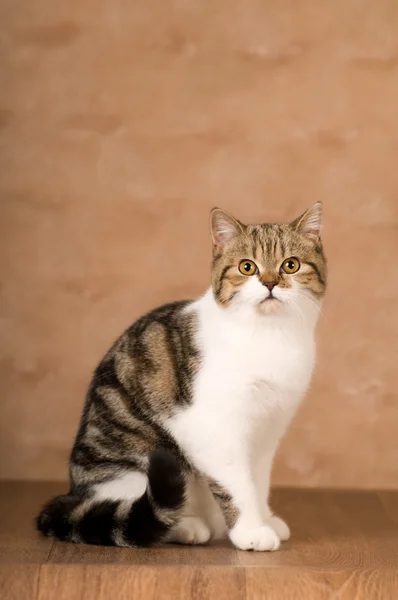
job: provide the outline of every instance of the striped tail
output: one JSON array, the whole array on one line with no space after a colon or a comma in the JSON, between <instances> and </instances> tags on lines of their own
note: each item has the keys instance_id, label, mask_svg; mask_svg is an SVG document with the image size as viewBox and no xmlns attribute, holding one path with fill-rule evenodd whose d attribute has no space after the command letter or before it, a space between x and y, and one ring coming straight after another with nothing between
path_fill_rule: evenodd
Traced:
<instances>
[{"instance_id":1,"label":"striped tail","mask_svg":"<svg viewBox=\"0 0 398 600\"><path fill-rule=\"evenodd\" d=\"M36 520L37 529L47 536L53 536L59 540L90 544L113 546L149 546L163 540L172 527L178 522L180 511L185 499L185 482L184 473L178 459L168 451L156 450L150 457L148 472L148 482L146 490L141 497L126 506L126 500L94 500L89 498L70 495L57 496L44 506Z\"/></svg>"}]
</instances>

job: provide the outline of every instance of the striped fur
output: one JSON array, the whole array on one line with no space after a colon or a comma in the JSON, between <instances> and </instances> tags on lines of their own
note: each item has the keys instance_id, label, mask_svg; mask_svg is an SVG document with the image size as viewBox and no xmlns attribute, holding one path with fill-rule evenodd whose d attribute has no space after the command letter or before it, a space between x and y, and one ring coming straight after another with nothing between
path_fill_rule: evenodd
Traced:
<instances>
[{"instance_id":1,"label":"striped fur","mask_svg":"<svg viewBox=\"0 0 398 600\"><path fill-rule=\"evenodd\" d=\"M117 341L105 356L96 370L88 393L81 423L71 455L70 464L71 489L69 495L56 498L44 508L37 521L38 528L46 535L53 535L59 539L78 542L109 545L149 545L164 538L176 520L184 498L184 473L191 469L178 446L164 427L164 422L174 409L190 402L192 379L199 366L200 355L194 341L195 329L194 317L184 312L190 302L176 302L156 309L133 324ZM148 473L149 483L147 492L128 508L128 512L120 513L123 501L96 501L93 486L116 478L129 471ZM146 534L140 528L140 523L145 528Z\"/></svg>"},{"instance_id":2,"label":"striped fur","mask_svg":"<svg viewBox=\"0 0 398 600\"><path fill-rule=\"evenodd\" d=\"M169 452L158 450L151 454L148 467L148 485L144 494L135 501L109 500L96 501L94 496L88 492L84 494L70 494L54 498L42 510L37 519L37 527L44 535L53 536L63 541L100 545L137 546L149 546L164 538L172 526L177 522L179 509L183 506L185 494L185 484L183 471L177 459Z\"/></svg>"}]
</instances>

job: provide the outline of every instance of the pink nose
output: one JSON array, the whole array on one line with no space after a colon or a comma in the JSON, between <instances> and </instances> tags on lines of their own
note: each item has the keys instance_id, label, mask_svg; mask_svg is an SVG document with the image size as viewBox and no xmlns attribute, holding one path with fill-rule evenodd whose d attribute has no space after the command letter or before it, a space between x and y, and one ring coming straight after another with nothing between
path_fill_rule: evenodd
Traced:
<instances>
[{"instance_id":1,"label":"pink nose","mask_svg":"<svg viewBox=\"0 0 398 600\"><path fill-rule=\"evenodd\" d=\"M270 291L272 291L276 284L275 282L262 282L265 287Z\"/></svg>"}]
</instances>

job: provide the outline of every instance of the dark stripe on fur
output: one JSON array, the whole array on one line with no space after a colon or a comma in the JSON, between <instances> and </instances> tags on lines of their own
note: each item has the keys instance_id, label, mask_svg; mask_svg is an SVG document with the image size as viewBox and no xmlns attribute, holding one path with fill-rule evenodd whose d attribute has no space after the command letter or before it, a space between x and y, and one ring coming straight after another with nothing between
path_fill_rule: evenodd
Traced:
<instances>
[{"instance_id":1,"label":"dark stripe on fur","mask_svg":"<svg viewBox=\"0 0 398 600\"><path fill-rule=\"evenodd\" d=\"M276 256L276 254L278 243L278 237L276 233L274 232L273 248L272 250L273 256Z\"/></svg>"},{"instance_id":2,"label":"dark stripe on fur","mask_svg":"<svg viewBox=\"0 0 398 600\"><path fill-rule=\"evenodd\" d=\"M254 226L252 230L251 242L252 250L252 254L255 260L258 260L257 249L258 251L258 231L256 227Z\"/></svg>"},{"instance_id":3,"label":"dark stripe on fur","mask_svg":"<svg viewBox=\"0 0 398 600\"><path fill-rule=\"evenodd\" d=\"M233 292L231 292L226 300L226 303L230 303L236 295L238 293L235 291Z\"/></svg>"},{"instance_id":4,"label":"dark stripe on fur","mask_svg":"<svg viewBox=\"0 0 398 600\"><path fill-rule=\"evenodd\" d=\"M224 267L221 273L215 293L216 297L220 299L219 297L223 286L223 282L226 274L231 267L233 265L228 265Z\"/></svg>"},{"instance_id":5,"label":"dark stripe on fur","mask_svg":"<svg viewBox=\"0 0 398 600\"><path fill-rule=\"evenodd\" d=\"M115 514L119 504L118 501L105 500L95 504L88 510L77 524L75 529L79 539L87 544L110 546L114 545L112 534L115 524Z\"/></svg>"},{"instance_id":6,"label":"dark stripe on fur","mask_svg":"<svg viewBox=\"0 0 398 600\"><path fill-rule=\"evenodd\" d=\"M154 512L149 499L147 495L143 495L138 501L134 503L122 528L123 537L127 544L131 546L136 546L145 547L150 546L162 540L169 530L168 525L159 519Z\"/></svg>"},{"instance_id":7,"label":"dark stripe on fur","mask_svg":"<svg viewBox=\"0 0 398 600\"><path fill-rule=\"evenodd\" d=\"M209 479L209 486L212 493L218 502L228 527L232 527L235 523L239 515L238 511L233 503L232 497L219 483L212 479Z\"/></svg>"},{"instance_id":8,"label":"dark stripe on fur","mask_svg":"<svg viewBox=\"0 0 398 600\"><path fill-rule=\"evenodd\" d=\"M266 256L267 254L266 238L264 234L267 230L265 225L262 225L262 234L259 238L259 243L261 247L263 256Z\"/></svg>"},{"instance_id":9,"label":"dark stripe on fur","mask_svg":"<svg viewBox=\"0 0 398 600\"><path fill-rule=\"evenodd\" d=\"M282 258L283 260L285 257L286 249L284 241L282 237L279 237L280 247Z\"/></svg>"},{"instance_id":10,"label":"dark stripe on fur","mask_svg":"<svg viewBox=\"0 0 398 600\"><path fill-rule=\"evenodd\" d=\"M325 281L321 275L319 270L315 263L311 262L307 262L307 263L314 271L319 281L323 286L325 285Z\"/></svg>"},{"instance_id":11,"label":"dark stripe on fur","mask_svg":"<svg viewBox=\"0 0 398 600\"><path fill-rule=\"evenodd\" d=\"M137 460L114 457L101 451L101 447L96 446L94 447L82 442L74 453L73 456L73 462L78 465L82 466L89 471L102 466L105 467L113 464L115 467L119 467L119 470L140 470L140 464Z\"/></svg>"}]
</instances>

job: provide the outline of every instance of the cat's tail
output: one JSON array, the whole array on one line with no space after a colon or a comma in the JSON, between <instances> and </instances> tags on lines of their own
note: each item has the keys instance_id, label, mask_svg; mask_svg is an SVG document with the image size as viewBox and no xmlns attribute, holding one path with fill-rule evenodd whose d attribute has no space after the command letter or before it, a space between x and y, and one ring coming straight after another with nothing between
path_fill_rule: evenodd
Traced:
<instances>
[{"instance_id":1,"label":"cat's tail","mask_svg":"<svg viewBox=\"0 0 398 600\"><path fill-rule=\"evenodd\" d=\"M48 536L53 536L60 540L80 543L117 546L149 546L163 540L171 528L179 521L180 508L184 505L186 484L183 467L173 454L163 450L156 450L150 457L148 472L148 482L146 490L142 496L132 502L124 500L95 500L95 497L82 497L71 495L58 496L45 505L36 519L36 525L39 531Z\"/></svg>"}]
</instances>

